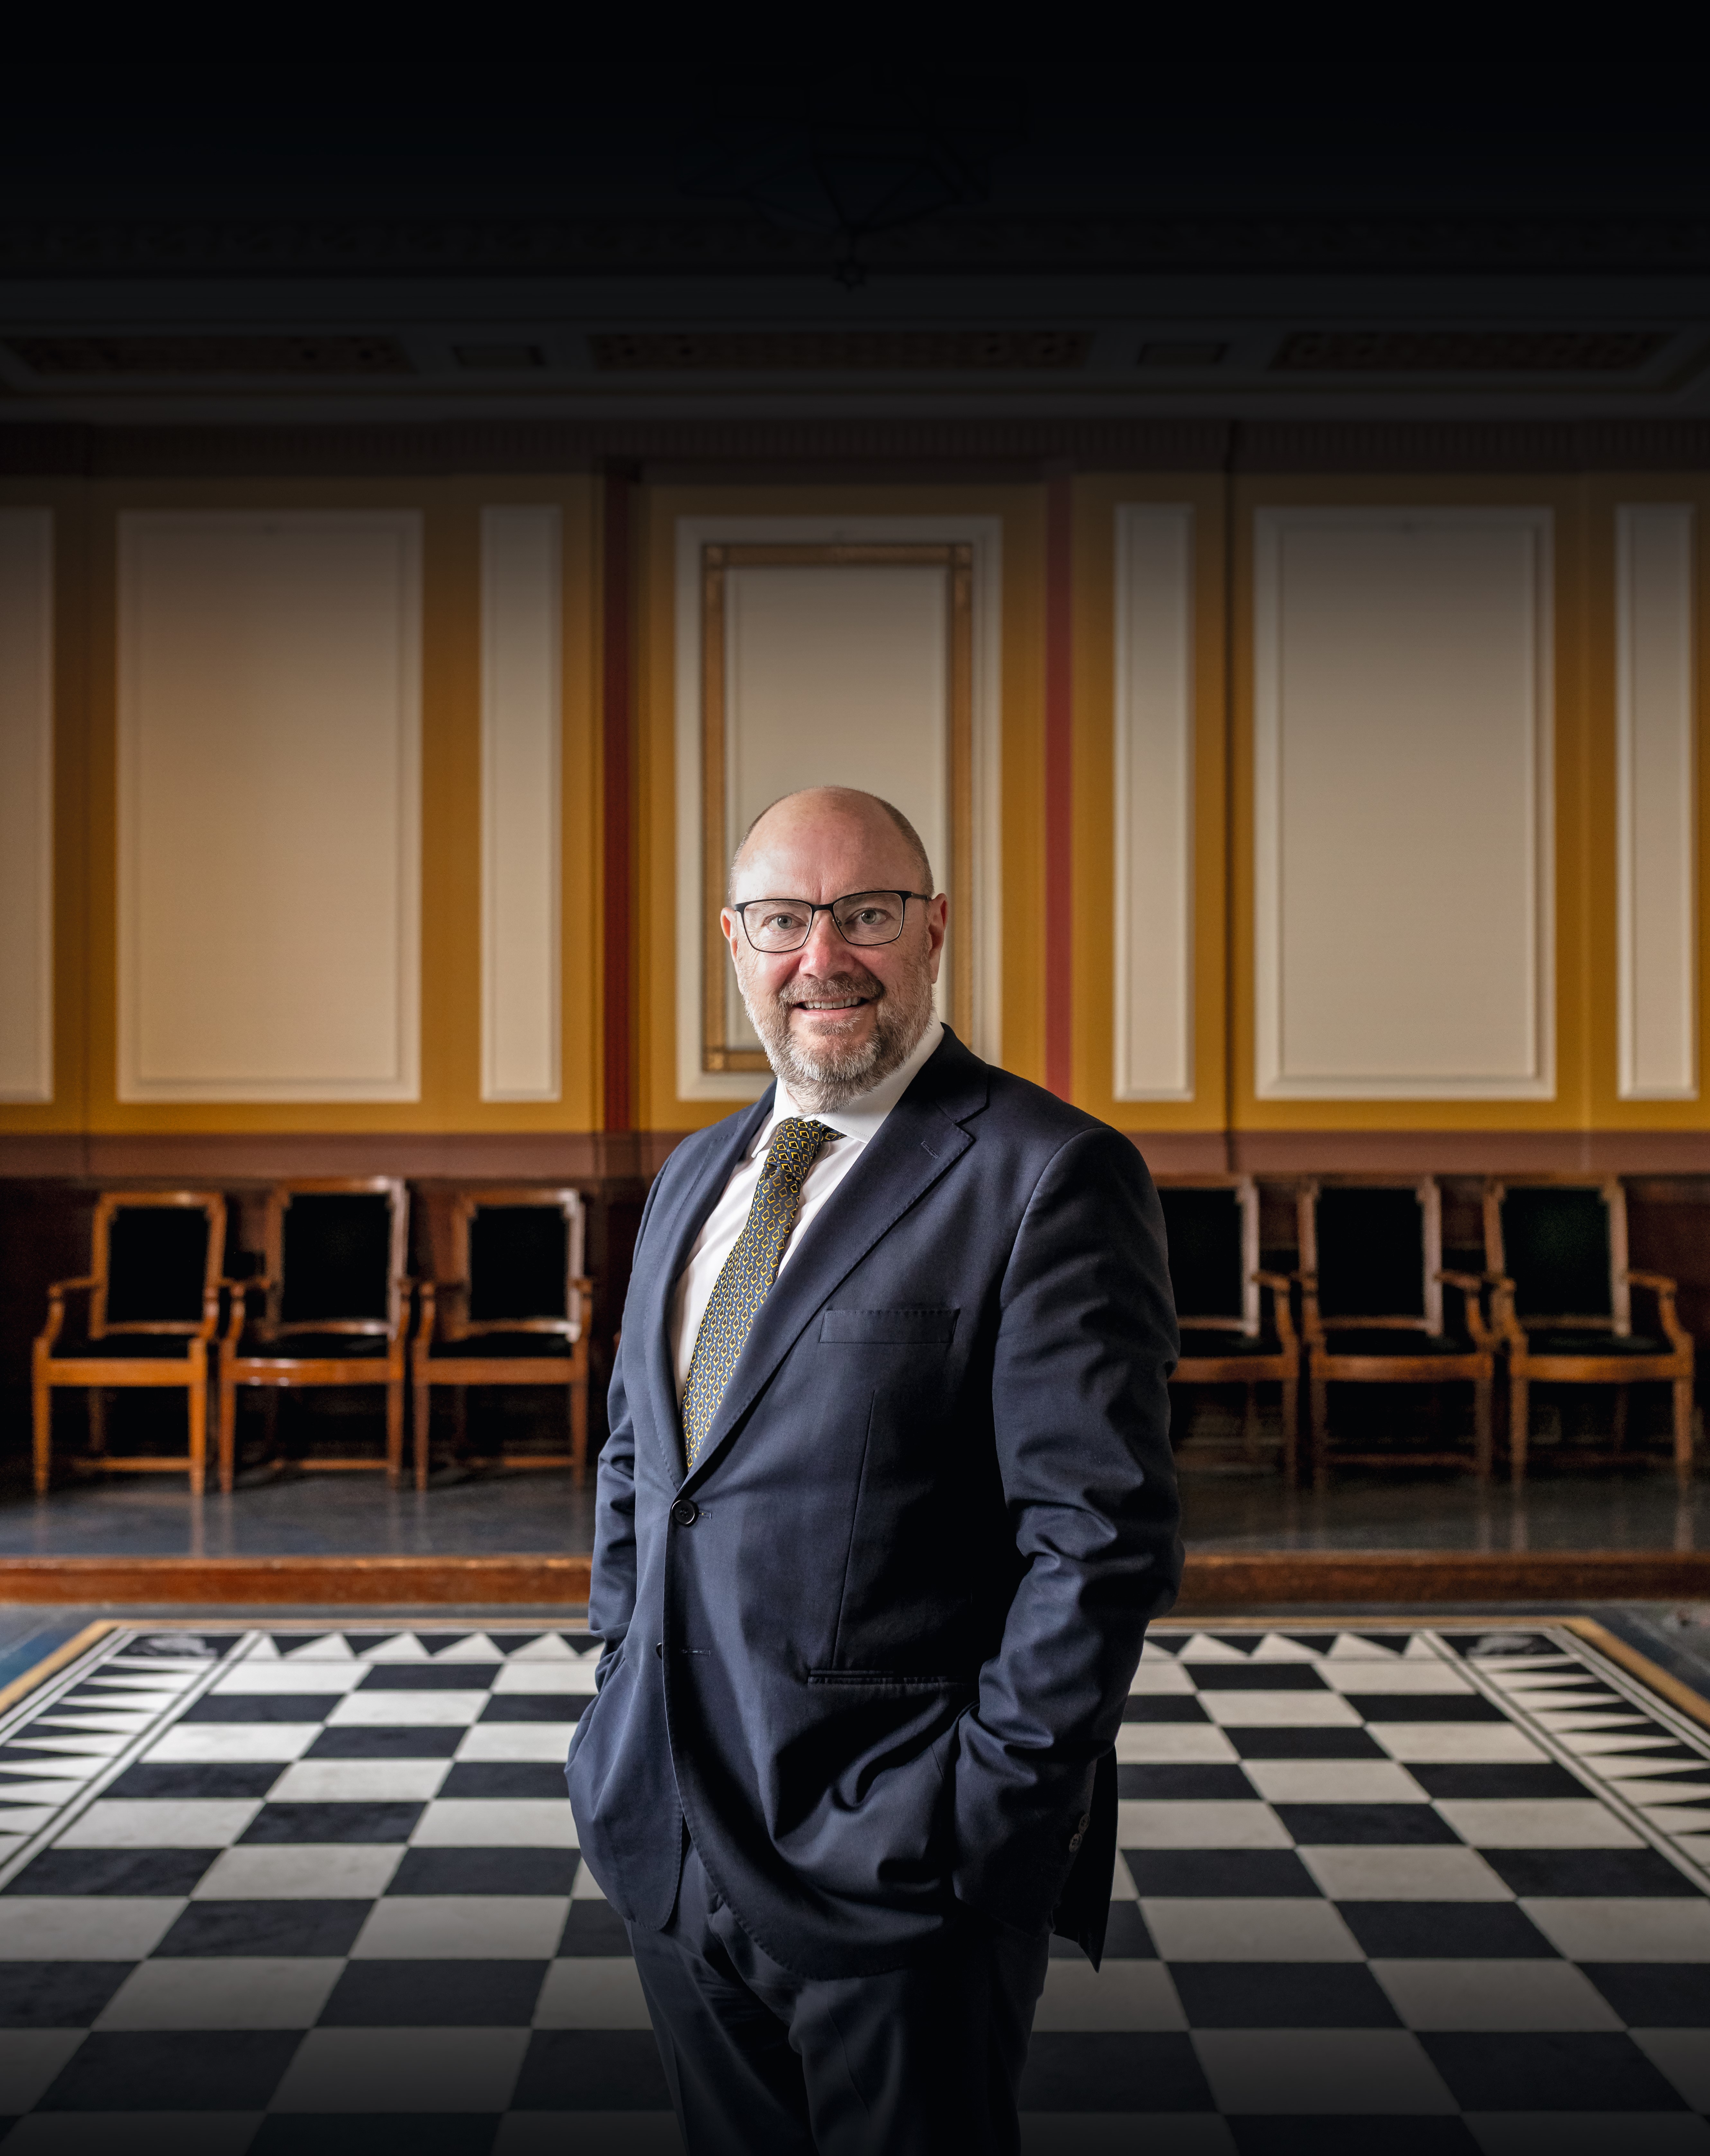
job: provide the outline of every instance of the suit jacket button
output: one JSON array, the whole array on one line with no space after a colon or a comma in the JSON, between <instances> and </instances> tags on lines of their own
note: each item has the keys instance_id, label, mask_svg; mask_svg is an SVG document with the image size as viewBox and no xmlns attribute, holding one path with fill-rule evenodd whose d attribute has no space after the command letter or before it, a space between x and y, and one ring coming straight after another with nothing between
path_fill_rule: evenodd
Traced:
<instances>
[{"instance_id":1,"label":"suit jacket button","mask_svg":"<svg viewBox=\"0 0 1710 2156\"><path fill-rule=\"evenodd\" d=\"M1077 1823L1077 1831L1083 1835L1091 1825L1091 1813L1082 1815Z\"/></svg>"},{"instance_id":2,"label":"suit jacket button","mask_svg":"<svg viewBox=\"0 0 1710 2156\"><path fill-rule=\"evenodd\" d=\"M693 1523L699 1517L699 1509L694 1502L685 1497L675 1502L670 1509L670 1517L679 1527L686 1527Z\"/></svg>"},{"instance_id":3,"label":"suit jacket button","mask_svg":"<svg viewBox=\"0 0 1710 2156\"><path fill-rule=\"evenodd\" d=\"M1071 1851L1077 1851L1082 1844L1083 1835L1082 1831L1077 1831L1069 1838L1068 1846Z\"/></svg>"}]
</instances>

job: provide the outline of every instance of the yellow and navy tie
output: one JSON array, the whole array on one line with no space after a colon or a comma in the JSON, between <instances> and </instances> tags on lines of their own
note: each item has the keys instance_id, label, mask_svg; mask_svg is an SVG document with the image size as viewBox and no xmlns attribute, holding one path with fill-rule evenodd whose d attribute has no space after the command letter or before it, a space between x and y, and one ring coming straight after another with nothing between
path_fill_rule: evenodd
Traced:
<instances>
[{"instance_id":1,"label":"yellow and navy tie","mask_svg":"<svg viewBox=\"0 0 1710 2156\"><path fill-rule=\"evenodd\" d=\"M821 1122L792 1117L777 1125L742 1231L718 1275L697 1333L682 1405L686 1467L693 1470L755 1317L773 1285L785 1246L797 1223L802 1186L822 1148L840 1134Z\"/></svg>"}]
</instances>

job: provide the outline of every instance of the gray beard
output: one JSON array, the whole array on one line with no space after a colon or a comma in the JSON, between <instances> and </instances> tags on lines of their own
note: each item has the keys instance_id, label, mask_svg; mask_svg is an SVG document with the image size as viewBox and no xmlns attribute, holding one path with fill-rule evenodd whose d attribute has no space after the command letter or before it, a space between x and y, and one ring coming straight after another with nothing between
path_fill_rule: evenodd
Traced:
<instances>
[{"instance_id":1,"label":"gray beard","mask_svg":"<svg viewBox=\"0 0 1710 2156\"><path fill-rule=\"evenodd\" d=\"M870 1090L904 1064L924 1034L932 1015L932 983L924 964L906 985L881 992L874 1007L875 1028L864 1045L845 1050L804 1055L791 1033L789 1015L794 1002L774 997L762 1002L739 971L738 983L747 1012L779 1082L801 1109L810 1114L836 1109ZM870 993L880 984L865 971L844 974L815 983L816 995Z\"/></svg>"}]
</instances>

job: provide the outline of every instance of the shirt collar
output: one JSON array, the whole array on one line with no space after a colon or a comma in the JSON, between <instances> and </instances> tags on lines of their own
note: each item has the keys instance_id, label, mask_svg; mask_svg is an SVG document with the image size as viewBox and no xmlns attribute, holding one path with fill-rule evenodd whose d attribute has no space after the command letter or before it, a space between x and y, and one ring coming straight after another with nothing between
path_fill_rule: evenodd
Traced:
<instances>
[{"instance_id":1,"label":"shirt collar","mask_svg":"<svg viewBox=\"0 0 1710 2156\"><path fill-rule=\"evenodd\" d=\"M864 1142L871 1139L942 1040L945 1029L936 1014L905 1061L870 1091L834 1109L820 1111L811 1118L824 1124L839 1134ZM777 1088L773 1111L755 1139L751 1153L764 1149L778 1122L807 1113L796 1105L780 1081Z\"/></svg>"}]
</instances>

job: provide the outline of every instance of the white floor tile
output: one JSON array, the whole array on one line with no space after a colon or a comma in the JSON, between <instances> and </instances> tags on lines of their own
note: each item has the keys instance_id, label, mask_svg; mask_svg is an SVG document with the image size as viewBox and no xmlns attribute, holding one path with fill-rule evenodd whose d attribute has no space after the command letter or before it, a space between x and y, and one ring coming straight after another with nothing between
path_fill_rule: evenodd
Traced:
<instances>
[{"instance_id":1,"label":"white floor tile","mask_svg":"<svg viewBox=\"0 0 1710 2156\"><path fill-rule=\"evenodd\" d=\"M459 1743L455 1755L459 1762L532 1762L563 1765L576 1725L573 1722L480 1723L468 1729Z\"/></svg>"},{"instance_id":2,"label":"white floor tile","mask_svg":"<svg viewBox=\"0 0 1710 2156\"><path fill-rule=\"evenodd\" d=\"M1547 1959L1374 1959L1370 1969L1408 2025L1417 2030L1471 2031L1620 2030L1625 2025L1583 1973L1570 1962Z\"/></svg>"},{"instance_id":3,"label":"white floor tile","mask_svg":"<svg viewBox=\"0 0 1710 2156\"><path fill-rule=\"evenodd\" d=\"M303 2040L269 2107L275 2112L501 2112L507 2107L530 2035L524 2029L398 2028L312 2029Z\"/></svg>"},{"instance_id":4,"label":"white floor tile","mask_svg":"<svg viewBox=\"0 0 1710 2156\"><path fill-rule=\"evenodd\" d=\"M1519 1906L1560 1953L1578 1962L1639 1962L1688 1963L1710 1961L1710 1900L1696 1896L1677 1897L1535 1897L1523 1899Z\"/></svg>"},{"instance_id":5,"label":"white floor tile","mask_svg":"<svg viewBox=\"0 0 1710 2156\"><path fill-rule=\"evenodd\" d=\"M1624 2156L1710 2156L1710 2128L1702 2119L1682 2112L1579 2112L1571 2113L1495 2112L1464 2114L1466 2123L1484 2156L1607 2156L1615 2149Z\"/></svg>"},{"instance_id":6,"label":"white floor tile","mask_svg":"<svg viewBox=\"0 0 1710 2156\"><path fill-rule=\"evenodd\" d=\"M1323 1680L1339 1691L1358 1697L1361 1695L1466 1695L1476 1688L1453 1666L1435 1660L1406 1660L1379 1665L1362 1661L1327 1658L1321 1666Z\"/></svg>"},{"instance_id":7,"label":"white floor tile","mask_svg":"<svg viewBox=\"0 0 1710 2156\"><path fill-rule=\"evenodd\" d=\"M345 1964L342 1958L300 1957L195 1958L171 1957L144 1962L126 1978L94 2025L100 2030L250 2030L306 2028L313 2025Z\"/></svg>"},{"instance_id":8,"label":"white floor tile","mask_svg":"<svg viewBox=\"0 0 1710 2156\"><path fill-rule=\"evenodd\" d=\"M636 1966L628 1956L583 1956L555 1959L548 1970L535 2012L534 2026L545 2029L646 2030L651 2025Z\"/></svg>"},{"instance_id":9,"label":"white floor tile","mask_svg":"<svg viewBox=\"0 0 1710 2156\"><path fill-rule=\"evenodd\" d=\"M302 1845L230 1848L217 1857L193 1891L196 1900L371 1899L383 1894L404 1853L402 1844Z\"/></svg>"},{"instance_id":10,"label":"white floor tile","mask_svg":"<svg viewBox=\"0 0 1710 2156\"><path fill-rule=\"evenodd\" d=\"M1144 1655L1129 1688L1130 1697L1186 1696L1193 1694L1196 1689L1189 1671L1172 1659Z\"/></svg>"},{"instance_id":11,"label":"white floor tile","mask_svg":"<svg viewBox=\"0 0 1710 2156\"><path fill-rule=\"evenodd\" d=\"M1633 2040L1679 2092L1688 2106L1697 2112L1710 2112L1710 2028L1634 2029Z\"/></svg>"},{"instance_id":12,"label":"white floor tile","mask_svg":"<svg viewBox=\"0 0 1710 2156\"><path fill-rule=\"evenodd\" d=\"M573 1815L567 1798L515 1799L501 1803L481 1799L438 1799L427 1806L412 1836L413 1844L422 1846L475 1847L516 1846L573 1848L578 1846Z\"/></svg>"},{"instance_id":13,"label":"white floor tile","mask_svg":"<svg viewBox=\"0 0 1710 2156\"><path fill-rule=\"evenodd\" d=\"M1286 1849L1292 1846L1292 1839L1269 1806L1260 1801L1210 1799L1195 1801L1122 1799L1118 1802L1117 1840L1120 1847L1140 1849Z\"/></svg>"},{"instance_id":14,"label":"white floor tile","mask_svg":"<svg viewBox=\"0 0 1710 2156\"><path fill-rule=\"evenodd\" d=\"M605 1901L607 1897L585 1859L579 1859L572 1888L572 1901Z\"/></svg>"},{"instance_id":15,"label":"white floor tile","mask_svg":"<svg viewBox=\"0 0 1710 2156\"><path fill-rule=\"evenodd\" d=\"M1326 1896L1334 1901L1507 1901L1512 1893L1493 1869L1474 1850L1448 1845L1303 1845L1297 1852Z\"/></svg>"},{"instance_id":16,"label":"white floor tile","mask_svg":"<svg viewBox=\"0 0 1710 2156\"><path fill-rule=\"evenodd\" d=\"M261 2113L204 2112L35 2112L19 2120L4 2140L6 2156L244 2156L262 2123Z\"/></svg>"},{"instance_id":17,"label":"white floor tile","mask_svg":"<svg viewBox=\"0 0 1710 2156\"><path fill-rule=\"evenodd\" d=\"M591 1658L584 1663L524 1661L513 1658L496 1673L490 1691L495 1695L563 1695L588 1697L594 1693L593 1672L596 1662Z\"/></svg>"},{"instance_id":18,"label":"white floor tile","mask_svg":"<svg viewBox=\"0 0 1710 2156\"><path fill-rule=\"evenodd\" d=\"M1220 2109L1228 2114L1452 2114L1457 2108L1454 2098L1415 2037L1405 2030L1200 2030L1191 2040Z\"/></svg>"},{"instance_id":19,"label":"white floor tile","mask_svg":"<svg viewBox=\"0 0 1710 2156\"><path fill-rule=\"evenodd\" d=\"M98 1799L58 1838L55 1846L74 1849L109 1848L222 1848L235 1840L248 1826L262 1805L260 1799Z\"/></svg>"},{"instance_id":20,"label":"white floor tile","mask_svg":"<svg viewBox=\"0 0 1710 2156\"><path fill-rule=\"evenodd\" d=\"M1212 2113L1119 2113L1022 2112L1020 2121L1021 2156L1236 2156L1236 2144L1227 2123Z\"/></svg>"},{"instance_id":21,"label":"white floor tile","mask_svg":"<svg viewBox=\"0 0 1710 2156\"><path fill-rule=\"evenodd\" d=\"M78 2030L0 2030L0 2115L15 2115L30 2111L84 2041L84 2032Z\"/></svg>"},{"instance_id":22,"label":"white floor tile","mask_svg":"<svg viewBox=\"0 0 1710 2156\"><path fill-rule=\"evenodd\" d=\"M1389 1760L1254 1760L1245 1763L1246 1776L1262 1796L1271 1804L1376 1804L1424 1803L1427 1793L1401 1765Z\"/></svg>"},{"instance_id":23,"label":"white floor tile","mask_svg":"<svg viewBox=\"0 0 1710 2156\"><path fill-rule=\"evenodd\" d=\"M1548 1754L1520 1729L1506 1722L1368 1722L1368 1733L1394 1758L1406 1763L1535 1763L1547 1760Z\"/></svg>"},{"instance_id":24,"label":"white floor tile","mask_svg":"<svg viewBox=\"0 0 1710 2156\"><path fill-rule=\"evenodd\" d=\"M352 1948L352 1958L550 1959L556 1953L568 1912L568 1896L393 1895L376 1902Z\"/></svg>"},{"instance_id":25,"label":"white floor tile","mask_svg":"<svg viewBox=\"0 0 1710 2156\"><path fill-rule=\"evenodd\" d=\"M1512 1849L1633 1849L1646 1845L1606 1806L1589 1797L1535 1800L1516 1799L1442 1799L1436 1808L1464 1841L1476 1847Z\"/></svg>"},{"instance_id":26,"label":"white floor tile","mask_svg":"<svg viewBox=\"0 0 1710 2156\"><path fill-rule=\"evenodd\" d=\"M1156 1960L1112 1958L1096 1972L1087 1962L1054 1959L1048 1964L1046 1980L1033 2024L1035 2030L1070 2031L1182 2030L1188 2024L1167 1967Z\"/></svg>"},{"instance_id":27,"label":"white floor tile","mask_svg":"<svg viewBox=\"0 0 1710 2156\"><path fill-rule=\"evenodd\" d=\"M138 1960L151 1954L186 1905L182 1897L0 1897L0 1961L112 1960Z\"/></svg>"},{"instance_id":28,"label":"white floor tile","mask_svg":"<svg viewBox=\"0 0 1710 2156\"><path fill-rule=\"evenodd\" d=\"M485 1687L478 1691L385 1691L355 1692L341 1700L326 1718L328 1727L465 1727L477 1720L487 1704L488 1694Z\"/></svg>"},{"instance_id":29,"label":"white floor tile","mask_svg":"<svg viewBox=\"0 0 1710 2156\"><path fill-rule=\"evenodd\" d=\"M1224 1727L1358 1727L1362 1718L1352 1703L1334 1691L1246 1691L1233 1690L1203 1692L1200 1701L1214 1723Z\"/></svg>"},{"instance_id":30,"label":"white floor tile","mask_svg":"<svg viewBox=\"0 0 1710 2156\"><path fill-rule=\"evenodd\" d=\"M450 1770L450 1760L444 1758L350 1759L302 1760L288 1768L270 1790L270 1802L404 1802L431 1799Z\"/></svg>"},{"instance_id":31,"label":"white floor tile","mask_svg":"<svg viewBox=\"0 0 1710 2156\"><path fill-rule=\"evenodd\" d=\"M321 1723L181 1723L166 1731L148 1750L148 1763L224 1763L290 1762L299 1758L321 1734Z\"/></svg>"},{"instance_id":32,"label":"white floor tile","mask_svg":"<svg viewBox=\"0 0 1710 2156\"><path fill-rule=\"evenodd\" d=\"M576 2111L573 2112L512 2112L501 2121L491 2156L683 2156L683 2147L673 2115L668 2112Z\"/></svg>"},{"instance_id":33,"label":"white floor tile","mask_svg":"<svg viewBox=\"0 0 1710 2156\"><path fill-rule=\"evenodd\" d=\"M1141 1897L1138 1905L1160 1956L1166 1961L1314 1962L1360 1961L1364 1956L1343 1920L1328 1902L1307 1897Z\"/></svg>"},{"instance_id":34,"label":"white floor tile","mask_svg":"<svg viewBox=\"0 0 1710 2156\"><path fill-rule=\"evenodd\" d=\"M367 1674L366 1665L352 1661L317 1661L310 1666L301 1661L246 1661L220 1676L210 1689L213 1696L329 1696L354 1691Z\"/></svg>"},{"instance_id":35,"label":"white floor tile","mask_svg":"<svg viewBox=\"0 0 1710 2156\"><path fill-rule=\"evenodd\" d=\"M1118 1763L1168 1764L1179 1763L1237 1763L1240 1756L1230 1738L1213 1725L1202 1723L1124 1723L1119 1727L1114 1749Z\"/></svg>"}]
</instances>

